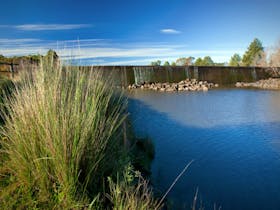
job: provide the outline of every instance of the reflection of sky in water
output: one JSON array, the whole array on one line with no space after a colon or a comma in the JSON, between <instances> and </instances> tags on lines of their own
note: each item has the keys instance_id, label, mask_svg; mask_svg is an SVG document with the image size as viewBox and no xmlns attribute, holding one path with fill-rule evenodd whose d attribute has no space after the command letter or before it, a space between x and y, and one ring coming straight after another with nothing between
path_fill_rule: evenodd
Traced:
<instances>
[{"instance_id":1,"label":"reflection of sky in water","mask_svg":"<svg viewBox=\"0 0 280 210\"><path fill-rule=\"evenodd\" d=\"M141 101L156 111L166 113L171 118L185 125L199 127L208 127L246 123L263 122L280 122L280 92L274 91L248 90L245 95L241 93L245 90L231 90L213 90L206 92L190 92L170 93L166 93L150 91L149 92L140 90L134 91L129 94L130 98L135 98ZM256 97L256 91L259 93Z\"/></svg>"},{"instance_id":2,"label":"reflection of sky in water","mask_svg":"<svg viewBox=\"0 0 280 210\"><path fill-rule=\"evenodd\" d=\"M163 191L167 189L188 162L194 158L195 161L187 172L181 178L171 191L168 197L178 209L183 209L184 203L189 209L196 189L199 186L199 194L206 209L213 209L213 203L221 204L223 209L233 210L238 209L279 209L280 203L280 133L280 91L245 90L237 89L228 90L212 90L206 93L200 92L165 93L146 91L137 91L130 93L129 109L136 134L140 136L149 136L155 143L156 155L152 167L152 179L156 189Z\"/></svg>"}]
</instances>

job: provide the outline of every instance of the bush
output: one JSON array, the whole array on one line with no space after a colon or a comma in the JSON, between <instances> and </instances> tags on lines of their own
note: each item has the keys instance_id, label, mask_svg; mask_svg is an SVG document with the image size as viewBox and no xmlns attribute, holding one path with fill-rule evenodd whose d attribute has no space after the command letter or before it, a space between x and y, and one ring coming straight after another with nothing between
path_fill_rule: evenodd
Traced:
<instances>
[{"instance_id":1,"label":"bush","mask_svg":"<svg viewBox=\"0 0 280 210\"><path fill-rule=\"evenodd\" d=\"M110 193L108 183L112 193L113 182L106 182L106 177L110 176L113 181L126 168L130 160L128 154L123 145L123 139L122 124L126 116L126 99L120 94L115 92L109 80L105 80L100 73L92 70L86 73L74 67L63 67L49 60L40 62L40 68L35 72L26 72L20 84L16 86L10 98L5 100L5 108L8 112L4 112L5 125L1 127L1 142L2 146L0 164L0 206L5 209L69 209L100 208L111 207L103 194ZM113 208L119 204L113 202ZM137 206L141 205L142 201L138 201ZM129 186L129 190L134 186Z\"/></svg>"}]
</instances>

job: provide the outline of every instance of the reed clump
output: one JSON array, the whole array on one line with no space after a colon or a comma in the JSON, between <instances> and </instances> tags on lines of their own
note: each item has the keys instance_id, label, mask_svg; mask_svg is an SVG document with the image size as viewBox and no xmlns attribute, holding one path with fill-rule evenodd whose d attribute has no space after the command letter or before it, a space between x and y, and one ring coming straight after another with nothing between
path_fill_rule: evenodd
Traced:
<instances>
[{"instance_id":1,"label":"reed clump","mask_svg":"<svg viewBox=\"0 0 280 210\"><path fill-rule=\"evenodd\" d=\"M21 81L17 83L10 97L5 97L2 115L6 124L1 126L0 145L0 207L6 209L118 209L154 209L157 203L153 198L146 181L138 176L133 176L133 182L127 182L127 173L124 173L130 165L131 159L123 140L123 123L126 117L126 99L121 93L117 93L109 80L104 78L100 72L82 70L75 67L65 67L49 58L41 61L39 69L31 72L25 72Z\"/></svg>"}]
</instances>

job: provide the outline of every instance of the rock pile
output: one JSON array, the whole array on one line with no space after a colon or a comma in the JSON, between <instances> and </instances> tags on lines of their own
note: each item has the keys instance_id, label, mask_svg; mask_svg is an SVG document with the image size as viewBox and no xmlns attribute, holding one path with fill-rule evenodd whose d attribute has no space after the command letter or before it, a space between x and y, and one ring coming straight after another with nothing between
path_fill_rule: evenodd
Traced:
<instances>
[{"instance_id":1,"label":"rock pile","mask_svg":"<svg viewBox=\"0 0 280 210\"><path fill-rule=\"evenodd\" d=\"M173 92L176 91L207 91L212 88L220 86L218 84L210 83L209 83L206 81L198 81L195 79L187 79L182 81L181 81L178 83L144 83L140 85L135 84L131 85L128 86L128 89L139 89L137 88L143 89L159 91Z\"/></svg>"},{"instance_id":2,"label":"rock pile","mask_svg":"<svg viewBox=\"0 0 280 210\"><path fill-rule=\"evenodd\" d=\"M274 89L272 90L280 89L280 79L276 78L271 78L264 80L260 80L256 82L249 83L239 82L238 82L234 85L239 88L252 88L269 89Z\"/></svg>"}]
</instances>

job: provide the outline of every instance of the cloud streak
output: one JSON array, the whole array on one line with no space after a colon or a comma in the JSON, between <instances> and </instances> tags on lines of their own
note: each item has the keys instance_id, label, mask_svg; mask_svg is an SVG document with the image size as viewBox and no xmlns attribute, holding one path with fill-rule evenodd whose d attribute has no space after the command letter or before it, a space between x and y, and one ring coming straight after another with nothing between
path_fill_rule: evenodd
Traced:
<instances>
[{"instance_id":1,"label":"cloud streak","mask_svg":"<svg viewBox=\"0 0 280 210\"><path fill-rule=\"evenodd\" d=\"M229 60L232 54L237 53L243 53L243 51L238 49L230 50L225 49L215 50L190 50L187 46L158 42L160 43L141 43L137 42L127 43L119 43L111 40L97 39L66 40L64 41L42 40L38 39L0 39L0 54L7 56L12 56L34 54L40 53L41 54L45 54L50 49L54 49L63 60L74 59L80 60L82 65L83 62L88 65L126 65L124 64L133 65L131 64L142 65L148 64L153 60L162 60L175 61L177 58L191 56L198 57L202 57L209 55L217 62L223 62Z\"/></svg>"},{"instance_id":2,"label":"cloud streak","mask_svg":"<svg viewBox=\"0 0 280 210\"><path fill-rule=\"evenodd\" d=\"M23 24L21 25L0 25L0 28L12 28L23 31L46 31L71 30L85 28L93 27L92 26L91 24Z\"/></svg>"},{"instance_id":3,"label":"cloud streak","mask_svg":"<svg viewBox=\"0 0 280 210\"><path fill-rule=\"evenodd\" d=\"M182 32L174 29L168 28L166 29L162 29L159 31L163 34L179 34Z\"/></svg>"},{"instance_id":4,"label":"cloud streak","mask_svg":"<svg viewBox=\"0 0 280 210\"><path fill-rule=\"evenodd\" d=\"M0 45L6 44L7 45L15 44L19 44L32 43L39 42L42 40L38 39L29 38L21 39L7 39L9 38L1 39L0 37Z\"/></svg>"},{"instance_id":5,"label":"cloud streak","mask_svg":"<svg viewBox=\"0 0 280 210\"><path fill-rule=\"evenodd\" d=\"M60 30L69 30L85 28L91 27L91 25L89 24L22 24L24 25L19 25L15 26L16 29L26 31L43 31Z\"/></svg>"}]
</instances>

